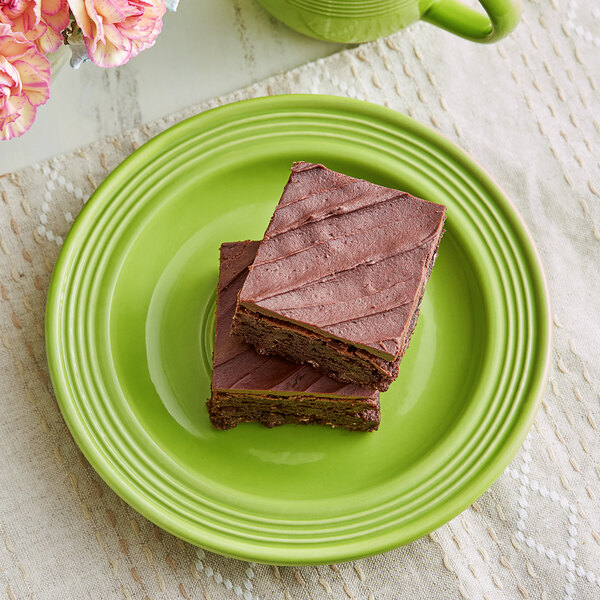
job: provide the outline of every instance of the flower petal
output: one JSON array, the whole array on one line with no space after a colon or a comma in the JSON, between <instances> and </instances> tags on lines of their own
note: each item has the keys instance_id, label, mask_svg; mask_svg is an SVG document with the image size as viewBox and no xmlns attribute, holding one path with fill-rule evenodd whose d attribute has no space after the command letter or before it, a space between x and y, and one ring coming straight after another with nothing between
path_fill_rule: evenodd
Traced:
<instances>
[{"instance_id":1,"label":"flower petal","mask_svg":"<svg viewBox=\"0 0 600 600\"><path fill-rule=\"evenodd\" d=\"M18 118L4 126L0 131L0 140L8 140L22 135L31 128L36 116L36 108L27 102L26 102L20 111Z\"/></svg>"},{"instance_id":2,"label":"flower petal","mask_svg":"<svg viewBox=\"0 0 600 600\"><path fill-rule=\"evenodd\" d=\"M36 27L41 18L41 5L39 1L28 2L22 8L23 11L20 18L22 29L24 33ZM20 30L17 26L16 31Z\"/></svg>"},{"instance_id":3,"label":"flower petal","mask_svg":"<svg viewBox=\"0 0 600 600\"><path fill-rule=\"evenodd\" d=\"M88 38L84 38L88 54L93 63L100 67L107 68L124 65L132 56L132 45L131 41L120 36L114 25L107 25L105 29L106 35L106 41L97 41L92 44Z\"/></svg>"},{"instance_id":4,"label":"flower petal","mask_svg":"<svg viewBox=\"0 0 600 600\"><path fill-rule=\"evenodd\" d=\"M15 93L20 94L21 92L21 82L19 73L16 67L4 56L0 53L0 70L3 74L3 80L7 86L11 87L11 94Z\"/></svg>"},{"instance_id":5,"label":"flower petal","mask_svg":"<svg viewBox=\"0 0 600 600\"><path fill-rule=\"evenodd\" d=\"M36 68L29 63L18 59L14 64L19 73L21 80L22 88L28 101L34 106L38 106L45 103L48 99L50 95L49 84L49 80L44 78Z\"/></svg>"},{"instance_id":6,"label":"flower petal","mask_svg":"<svg viewBox=\"0 0 600 600\"><path fill-rule=\"evenodd\" d=\"M68 27L70 21L68 5L65 0L63 0L63 6L56 14L50 14L42 13L42 20L48 24L53 30L60 33L66 28Z\"/></svg>"},{"instance_id":7,"label":"flower petal","mask_svg":"<svg viewBox=\"0 0 600 600\"><path fill-rule=\"evenodd\" d=\"M44 54L58 50L63 43L63 38L61 34L50 27L47 27L43 22L39 26L43 25L45 29L43 34L36 38L35 41L37 47Z\"/></svg>"},{"instance_id":8,"label":"flower petal","mask_svg":"<svg viewBox=\"0 0 600 600\"><path fill-rule=\"evenodd\" d=\"M77 2L86 12L89 25L88 31L82 30L85 45L90 59L96 64L103 67L118 66L135 56L142 50L153 45L162 27L162 18L166 10L163 0L68 0L79 24L79 18L73 7Z\"/></svg>"},{"instance_id":9,"label":"flower petal","mask_svg":"<svg viewBox=\"0 0 600 600\"><path fill-rule=\"evenodd\" d=\"M0 130L5 128L8 124L12 123L18 119L20 115L18 112L15 112L6 117L1 117L0 115Z\"/></svg>"},{"instance_id":10,"label":"flower petal","mask_svg":"<svg viewBox=\"0 0 600 600\"><path fill-rule=\"evenodd\" d=\"M64 5L66 4L65 0L41 0L41 11L43 15L56 15L62 10Z\"/></svg>"},{"instance_id":11,"label":"flower petal","mask_svg":"<svg viewBox=\"0 0 600 600\"><path fill-rule=\"evenodd\" d=\"M92 37L93 33L90 18L87 12L84 0L68 0L68 4L70 9L73 14L78 25L82 31L83 35L87 37Z\"/></svg>"},{"instance_id":12,"label":"flower petal","mask_svg":"<svg viewBox=\"0 0 600 600\"><path fill-rule=\"evenodd\" d=\"M0 54L8 59L22 56L28 52L31 47L31 43L26 39L22 33L18 32L13 32L10 27L11 26L0 24L0 46L2 50ZM8 32L3 35L3 29L4 27L8 28Z\"/></svg>"},{"instance_id":13,"label":"flower petal","mask_svg":"<svg viewBox=\"0 0 600 600\"><path fill-rule=\"evenodd\" d=\"M11 64L5 59L5 57L0 56L0 90L4 87L12 88L18 82L11 76L7 73L7 69L2 68L2 63L4 59L7 65L13 68ZM18 76L18 72L16 72L17 78Z\"/></svg>"},{"instance_id":14,"label":"flower petal","mask_svg":"<svg viewBox=\"0 0 600 600\"><path fill-rule=\"evenodd\" d=\"M22 95L17 96L10 96L6 101L2 107L0 111L0 118L4 119L6 123L13 122L17 118L22 108L26 102L26 98Z\"/></svg>"},{"instance_id":15,"label":"flower petal","mask_svg":"<svg viewBox=\"0 0 600 600\"><path fill-rule=\"evenodd\" d=\"M45 80L50 80L51 74L51 70L49 60L34 47L33 45L25 55L19 58L35 67Z\"/></svg>"},{"instance_id":16,"label":"flower petal","mask_svg":"<svg viewBox=\"0 0 600 600\"><path fill-rule=\"evenodd\" d=\"M30 41L34 42L45 34L47 29L47 25L40 21L34 28L30 29L24 33L25 37Z\"/></svg>"},{"instance_id":17,"label":"flower petal","mask_svg":"<svg viewBox=\"0 0 600 600\"><path fill-rule=\"evenodd\" d=\"M97 14L101 16L104 23L119 23L125 19L129 15L128 8L128 3L123 1L105 0L94 0L93 4Z\"/></svg>"}]
</instances>

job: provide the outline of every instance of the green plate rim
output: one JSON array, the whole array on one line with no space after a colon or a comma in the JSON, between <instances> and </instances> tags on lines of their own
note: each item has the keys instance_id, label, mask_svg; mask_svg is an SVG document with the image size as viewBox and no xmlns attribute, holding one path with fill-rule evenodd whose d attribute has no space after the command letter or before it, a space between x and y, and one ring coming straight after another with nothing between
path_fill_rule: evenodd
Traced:
<instances>
[{"instance_id":1,"label":"green plate rim","mask_svg":"<svg viewBox=\"0 0 600 600\"><path fill-rule=\"evenodd\" d=\"M342 97L308 94L290 94L249 99L217 107L184 120L148 141L117 166L100 185L83 208L68 234L55 265L48 291L45 326L47 359L52 383L59 406L67 425L77 444L94 469L118 495L143 516L167 531L193 544L223 555L244 560L275 564L306 565L348 561L380 553L408 543L436 529L460 513L487 490L516 455L534 420L548 379L552 345L552 314L548 283L536 245L526 225L514 204L485 170L463 150L435 131L407 116L387 108L364 101ZM408 537L399 535L390 541L388 534L381 540L376 536L363 543L364 551L345 551L343 543L330 548L325 545L311 553L311 559L306 559L306 551L256 548L247 543L238 545L234 539L224 542L207 533L205 537L192 536L179 521L143 498L111 469L111 464L88 438L76 410L77 399L71 397L62 374L60 360L61 340L58 334L62 306L61 283L67 273L71 257L77 252L76 244L79 232L89 226L88 220L101 202L104 189L119 181L121 172L145 158L162 139L178 135L189 128L200 129L203 122L221 113L233 119L255 105L273 105L274 109L289 108L341 107L360 116L370 115L403 130L410 130L444 152L476 177L486 188L494 191L494 200L499 202L504 215L519 239L525 242L520 247L529 264L537 266L528 273L537 302L535 306L539 319L539 328L536 333L540 348L545 350L537 355L533 367L535 371L528 393L521 403L523 411L493 457L479 473L448 503L432 513L427 526L417 533Z\"/></svg>"}]
</instances>

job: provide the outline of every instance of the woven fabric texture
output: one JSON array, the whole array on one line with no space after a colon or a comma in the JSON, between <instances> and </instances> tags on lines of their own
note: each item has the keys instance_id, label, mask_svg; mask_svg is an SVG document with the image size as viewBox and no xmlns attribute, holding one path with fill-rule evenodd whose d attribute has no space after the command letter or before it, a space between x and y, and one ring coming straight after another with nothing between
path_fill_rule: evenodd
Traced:
<instances>
[{"instance_id":1,"label":"woven fabric texture","mask_svg":"<svg viewBox=\"0 0 600 600\"><path fill-rule=\"evenodd\" d=\"M524 20L511 37L491 47L471 44L425 24L322 60L55 159L0 178L0 596L10 600L129 599L363 599L594 599L600 597L600 350L600 87L600 10L576 0L524 0ZM536 422L518 456L488 492L454 520L421 540L382 555L341 565L296 568L255 565L221 557L189 545L158 529L122 502L92 470L70 437L51 391L44 351L44 306L52 268L69 227L96 186L125 157L155 134L184 118L220 104L260 95L303 92L333 94L365 99L401 111L429 125L458 144L487 169L515 203L533 233L548 274L554 313L554 344L549 382Z\"/></svg>"}]
</instances>

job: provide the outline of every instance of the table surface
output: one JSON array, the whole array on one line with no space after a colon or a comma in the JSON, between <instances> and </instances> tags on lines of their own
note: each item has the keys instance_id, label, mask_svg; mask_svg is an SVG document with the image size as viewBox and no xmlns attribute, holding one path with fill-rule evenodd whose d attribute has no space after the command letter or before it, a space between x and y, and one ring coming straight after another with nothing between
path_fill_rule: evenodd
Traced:
<instances>
[{"instance_id":1,"label":"table surface","mask_svg":"<svg viewBox=\"0 0 600 600\"><path fill-rule=\"evenodd\" d=\"M0 173L54 155L54 159L0 178L0 556L0 597L15 600L101 599L106 600L238 600L333 599L392 600L538 599L597 600L600 596L600 323L598 312L600 257L600 12L592 2L523 0L523 20L514 34L494 45L472 44L426 24L417 24L397 34L318 61L219 98L213 96L339 48L302 38L271 20L253 0L182 0L181 12L168 16L158 44L124 68L105 71L89 65L78 72L61 72L33 130L20 140L0 144ZM437 131L469 153L496 179L528 225L546 270L553 306L553 350L547 389L528 439L503 475L472 506L428 536L381 555L337 565L313 567L273 567L229 559L187 544L162 531L127 506L95 473L70 436L55 399L45 363L44 310L51 273L64 238L95 187L135 148L177 121L206 108L266 94L307 92L348 96L387 106ZM459 240L461 220L450 214L448 226ZM175 235L166 251L173 252L186 242ZM97 138L79 153L59 155Z\"/></svg>"},{"instance_id":2,"label":"table surface","mask_svg":"<svg viewBox=\"0 0 600 600\"><path fill-rule=\"evenodd\" d=\"M86 62L79 70L73 70L67 65L58 72L51 85L51 99L39 109L35 124L25 136L3 144L0 148L0 173L9 172L80 147L97 139L120 132L174 112L186 107L232 91L275 74L338 51L344 46L310 39L294 32L273 18L254 0L183 0L176 12L165 15L163 30L154 47L144 52L121 68L103 69Z\"/></svg>"}]
</instances>

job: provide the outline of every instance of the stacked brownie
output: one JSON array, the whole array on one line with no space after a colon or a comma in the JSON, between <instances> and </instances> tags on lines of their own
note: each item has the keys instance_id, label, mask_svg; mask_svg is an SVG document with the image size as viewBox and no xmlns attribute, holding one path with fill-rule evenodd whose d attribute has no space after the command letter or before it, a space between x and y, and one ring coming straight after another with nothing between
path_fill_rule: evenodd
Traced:
<instances>
[{"instance_id":1,"label":"stacked brownie","mask_svg":"<svg viewBox=\"0 0 600 600\"><path fill-rule=\"evenodd\" d=\"M375 430L379 422L378 390L385 391L398 375L399 363L407 347L418 318L419 307L437 252L445 216L445 207L327 169L322 165L301 162L293 164L292 173L262 241L224 244L221 249L221 268L217 304L217 327L211 400L207 403L211 420L217 428L227 429L243 421L258 421L268 426L289 423L320 423L353 430Z\"/></svg>"}]
</instances>

